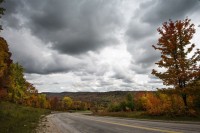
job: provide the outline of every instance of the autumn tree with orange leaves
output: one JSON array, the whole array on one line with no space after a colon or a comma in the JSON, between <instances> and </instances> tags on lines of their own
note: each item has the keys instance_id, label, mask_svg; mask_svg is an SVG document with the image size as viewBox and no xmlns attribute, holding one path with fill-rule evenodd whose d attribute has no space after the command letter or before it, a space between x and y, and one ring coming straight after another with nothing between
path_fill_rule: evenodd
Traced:
<instances>
[{"instance_id":1,"label":"autumn tree with orange leaves","mask_svg":"<svg viewBox=\"0 0 200 133\"><path fill-rule=\"evenodd\" d=\"M161 53L161 60L156 63L160 68L164 68L165 72L159 72L156 70L152 69L152 74L161 79L162 80L164 85L169 86L173 86L176 91L180 93L184 103L186 110L188 107L187 98L190 90L190 86L193 82L195 80L200 76L200 70L198 64L197 64L200 60L200 50L198 49L193 53L194 47L195 49L195 44L191 44L191 40L195 32L194 24L192 24L190 19L186 18L185 20L181 20L175 21L169 20L168 22L164 22L162 26L157 30L161 36L158 40L158 44L152 46L155 50L159 50ZM189 56L189 54L191 55L193 56Z\"/></svg>"}]
</instances>

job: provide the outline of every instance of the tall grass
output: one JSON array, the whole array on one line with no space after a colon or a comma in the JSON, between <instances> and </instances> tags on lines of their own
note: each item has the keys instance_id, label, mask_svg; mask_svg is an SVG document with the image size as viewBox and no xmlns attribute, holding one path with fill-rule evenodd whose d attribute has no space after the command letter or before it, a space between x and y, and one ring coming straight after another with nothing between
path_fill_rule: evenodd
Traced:
<instances>
[{"instance_id":1,"label":"tall grass","mask_svg":"<svg viewBox=\"0 0 200 133\"><path fill-rule=\"evenodd\" d=\"M41 116L50 113L50 111L48 110L22 106L6 102L0 102L0 133L32 133L37 126L38 123Z\"/></svg>"}]
</instances>

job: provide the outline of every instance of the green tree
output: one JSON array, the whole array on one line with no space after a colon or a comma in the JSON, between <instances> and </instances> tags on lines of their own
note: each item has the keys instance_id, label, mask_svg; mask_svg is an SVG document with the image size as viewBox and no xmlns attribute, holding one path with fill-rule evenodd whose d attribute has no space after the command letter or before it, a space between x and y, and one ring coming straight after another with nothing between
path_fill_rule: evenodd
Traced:
<instances>
[{"instance_id":1,"label":"green tree","mask_svg":"<svg viewBox=\"0 0 200 133\"><path fill-rule=\"evenodd\" d=\"M39 104L40 108L48 108L49 107L49 103L47 99L46 94L39 94L38 97Z\"/></svg>"},{"instance_id":2,"label":"green tree","mask_svg":"<svg viewBox=\"0 0 200 133\"><path fill-rule=\"evenodd\" d=\"M127 106L132 112L134 109L134 102L133 95L130 93L128 93L126 98L127 102Z\"/></svg>"},{"instance_id":3,"label":"green tree","mask_svg":"<svg viewBox=\"0 0 200 133\"><path fill-rule=\"evenodd\" d=\"M23 100L26 94L27 86L26 81L23 74L23 67L17 63L12 63L10 67L9 74L9 88L8 93L9 91L10 100L13 102L19 103L23 103Z\"/></svg>"},{"instance_id":4,"label":"green tree","mask_svg":"<svg viewBox=\"0 0 200 133\"><path fill-rule=\"evenodd\" d=\"M197 64L200 60L200 51L198 48L191 57L187 56L192 52L195 47L196 46L189 41L192 39L194 32L195 34L194 24L191 24L191 20L186 18L186 19L182 21L180 20L174 22L170 19L169 22L164 22L161 28L158 28L158 31L161 36L158 40L157 44L153 46L155 50L159 50L161 53L161 60L156 63L160 68L165 68L166 71L162 72L159 72L153 69L152 74L163 80L163 84L169 86L173 86L181 95L186 109L188 108L187 101L188 92L190 91L190 88L187 86L192 83L200 74L199 68Z\"/></svg>"}]
</instances>

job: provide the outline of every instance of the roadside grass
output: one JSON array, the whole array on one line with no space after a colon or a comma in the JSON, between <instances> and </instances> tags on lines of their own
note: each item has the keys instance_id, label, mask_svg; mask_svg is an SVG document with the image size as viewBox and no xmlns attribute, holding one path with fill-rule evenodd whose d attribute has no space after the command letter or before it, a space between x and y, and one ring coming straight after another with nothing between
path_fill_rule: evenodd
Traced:
<instances>
[{"instance_id":1,"label":"roadside grass","mask_svg":"<svg viewBox=\"0 0 200 133\"><path fill-rule=\"evenodd\" d=\"M194 117L194 116L168 116L164 115L156 116L146 114L144 111L136 111L132 112L105 112L93 113L93 115L101 116L105 116L120 117L128 118L141 119L146 120L144 119L151 120L157 120L172 121L191 121L198 122L200 121L200 117L199 115Z\"/></svg>"},{"instance_id":2,"label":"roadside grass","mask_svg":"<svg viewBox=\"0 0 200 133\"><path fill-rule=\"evenodd\" d=\"M50 111L49 110L36 108L22 106L7 102L0 102L0 132L3 133L32 133L37 126L40 118L42 117L40 116L44 116L50 113Z\"/></svg>"}]
</instances>

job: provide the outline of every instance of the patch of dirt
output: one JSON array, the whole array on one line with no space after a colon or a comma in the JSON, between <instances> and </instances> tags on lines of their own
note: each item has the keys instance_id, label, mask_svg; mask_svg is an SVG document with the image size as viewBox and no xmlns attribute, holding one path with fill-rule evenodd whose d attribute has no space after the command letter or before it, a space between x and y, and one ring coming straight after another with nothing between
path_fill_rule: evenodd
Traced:
<instances>
[{"instance_id":1,"label":"patch of dirt","mask_svg":"<svg viewBox=\"0 0 200 133\"><path fill-rule=\"evenodd\" d=\"M41 119L38 126L36 130L36 133L62 133L57 128L53 122L52 123L53 114L46 116Z\"/></svg>"}]
</instances>

